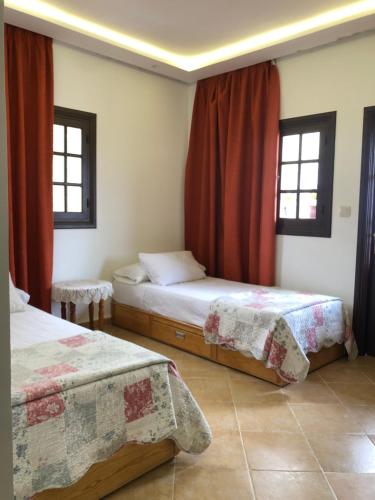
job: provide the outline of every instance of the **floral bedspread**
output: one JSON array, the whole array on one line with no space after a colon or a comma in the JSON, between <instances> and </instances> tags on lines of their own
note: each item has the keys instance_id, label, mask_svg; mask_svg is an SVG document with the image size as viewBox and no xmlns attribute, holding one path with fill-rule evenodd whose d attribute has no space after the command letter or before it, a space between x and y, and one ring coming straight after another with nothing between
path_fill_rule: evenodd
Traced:
<instances>
[{"instance_id":1,"label":"floral bedspread","mask_svg":"<svg viewBox=\"0 0 375 500\"><path fill-rule=\"evenodd\" d=\"M12 354L12 397L15 499L25 499L45 489L68 486L83 476L91 465L108 458L128 442L149 443L172 438L180 449L193 453L200 453L210 445L211 433L204 416L171 361L162 356L135 345L99 332L90 332L84 334L49 342L40 343L24 349L14 350Z\"/></svg>"},{"instance_id":2,"label":"floral bedspread","mask_svg":"<svg viewBox=\"0 0 375 500\"><path fill-rule=\"evenodd\" d=\"M337 298L265 287L255 286L251 292L234 294L216 299L210 305L210 311L204 326L204 334L206 342L220 345L226 348L238 351L245 355L263 361L267 367L275 369L281 378L288 382L300 382L306 378L309 368L308 352L317 352L324 347L329 347L336 343L344 343L350 356L355 357L357 353L356 346L345 309L341 300Z\"/></svg>"}]
</instances>

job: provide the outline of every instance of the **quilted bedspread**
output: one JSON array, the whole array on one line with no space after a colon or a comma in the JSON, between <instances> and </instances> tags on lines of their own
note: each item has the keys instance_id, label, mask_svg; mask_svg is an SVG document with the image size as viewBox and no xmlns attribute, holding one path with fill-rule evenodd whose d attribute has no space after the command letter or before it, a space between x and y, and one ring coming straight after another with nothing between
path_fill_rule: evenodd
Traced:
<instances>
[{"instance_id":1,"label":"quilted bedspread","mask_svg":"<svg viewBox=\"0 0 375 500\"><path fill-rule=\"evenodd\" d=\"M346 312L341 300L336 298L273 288L254 286L253 291L219 298L210 304L210 311L204 326L204 334L206 342L220 345L226 348L238 351L245 355L263 361L266 366L275 370L281 378L288 382L300 382L306 378L309 368L308 352L317 352L324 347L329 347L336 343L344 343L350 356L356 356L356 347Z\"/></svg>"},{"instance_id":2,"label":"quilted bedspread","mask_svg":"<svg viewBox=\"0 0 375 500\"><path fill-rule=\"evenodd\" d=\"M89 332L84 334L55 341L39 343L27 348L12 351L12 399L14 458L14 476L15 496L18 500L28 498L40 491L56 487L66 487L82 477L91 465L108 458L128 442L149 443L172 438L180 449L193 453L200 453L207 448L211 440L211 433L203 414L175 368L174 363L162 356L135 345L99 332Z\"/></svg>"}]
</instances>

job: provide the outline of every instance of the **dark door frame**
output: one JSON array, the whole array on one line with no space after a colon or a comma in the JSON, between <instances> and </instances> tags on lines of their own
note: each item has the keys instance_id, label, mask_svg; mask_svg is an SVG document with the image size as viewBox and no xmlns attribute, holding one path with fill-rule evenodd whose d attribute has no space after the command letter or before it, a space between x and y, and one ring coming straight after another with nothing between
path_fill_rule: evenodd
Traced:
<instances>
[{"instance_id":1,"label":"dark door frame","mask_svg":"<svg viewBox=\"0 0 375 500\"><path fill-rule=\"evenodd\" d=\"M375 106L364 108L362 156L359 211L357 249L356 271L354 305L353 318L353 329L356 339L358 345L359 353L364 356L368 351L368 342L366 341L368 317L368 309L371 262L373 250L373 236L375 224Z\"/></svg>"}]
</instances>

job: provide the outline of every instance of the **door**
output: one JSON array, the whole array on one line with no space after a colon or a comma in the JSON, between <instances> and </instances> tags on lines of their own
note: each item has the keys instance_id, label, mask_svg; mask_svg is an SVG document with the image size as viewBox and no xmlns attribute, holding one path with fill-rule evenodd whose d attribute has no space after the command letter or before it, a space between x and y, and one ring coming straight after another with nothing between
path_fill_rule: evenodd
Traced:
<instances>
[{"instance_id":1,"label":"door","mask_svg":"<svg viewBox=\"0 0 375 500\"><path fill-rule=\"evenodd\" d=\"M353 328L360 354L367 354L375 356L375 106L365 108L364 113L363 140L360 196L357 251L356 276L354 308L353 317Z\"/></svg>"}]
</instances>

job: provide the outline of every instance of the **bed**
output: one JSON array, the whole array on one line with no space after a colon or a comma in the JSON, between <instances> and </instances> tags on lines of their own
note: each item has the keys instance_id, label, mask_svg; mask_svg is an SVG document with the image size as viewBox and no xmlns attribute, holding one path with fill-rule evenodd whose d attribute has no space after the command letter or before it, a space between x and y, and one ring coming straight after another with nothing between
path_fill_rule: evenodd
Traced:
<instances>
[{"instance_id":1,"label":"bed","mask_svg":"<svg viewBox=\"0 0 375 500\"><path fill-rule=\"evenodd\" d=\"M203 414L179 375L174 363L161 355L103 333L89 330L52 316L27 305L25 311L11 314L12 378L12 402L14 457L14 486L16 499L31 498L38 500L61 499L84 499L101 498L149 470L171 459L182 449L191 453L201 453L211 442L211 433Z\"/></svg>"},{"instance_id":2,"label":"bed","mask_svg":"<svg viewBox=\"0 0 375 500\"><path fill-rule=\"evenodd\" d=\"M198 280L166 286L157 285L148 281L134 285L118 278L113 279L114 293L112 305L112 320L114 324L161 341L281 386L303 380L309 372L344 356L346 348L352 355L355 348L347 316L341 300L333 297L281 290L275 287L261 287L210 277ZM251 338L253 345L248 345Z\"/></svg>"}]
</instances>

